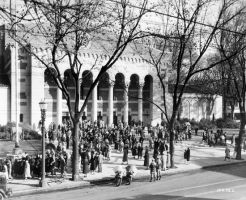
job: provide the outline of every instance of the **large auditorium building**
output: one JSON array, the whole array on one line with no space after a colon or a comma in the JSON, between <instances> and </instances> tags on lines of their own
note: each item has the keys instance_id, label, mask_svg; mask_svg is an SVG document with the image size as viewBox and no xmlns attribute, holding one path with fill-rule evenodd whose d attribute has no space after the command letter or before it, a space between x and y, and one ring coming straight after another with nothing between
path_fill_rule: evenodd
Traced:
<instances>
[{"instance_id":1,"label":"large auditorium building","mask_svg":"<svg viewBox=\"0 0 246 200\"><path fill-rule=\"evenodd\" d=\"M131 48L127 48L125 52L99 82L93 91L85 110L82 119L93 120L102 119L105 123L109 125L118 123L119 121L127 123L131 121L141 121L145 124L156 124L161 122L163 116L158 108L152 104L147 99L153 101L161 106L163 97L160 85L154 68L141 57L138 53L134 52ZM1 70L0 83L0 96L1 100L0 109L0 124L4 125L8 122L17 122L37 127L41 117L39 103L44 98L48 104L46 115L46 124L53 122L61 124L63 119L69 116L67 105L62 93L56 86L53 80L45 67L40 64L35 58L27 53L24 49L9 45L7 33L4 29L4 23L2 23L0 35L0 51L1 61L0 66ZM91 41L79 54L84 63L81 78L80 103L82 104L90 86L93 80L98 74L100 65L108 59L107 53L97 42ZM201 104L196 100L199 96L193 97L194 103L184 107L182 111L184 117L199 119L207 116L205 107L207 102ZM69 81L70 75L68 63L64 62L60 64L61 73L66 81L72 98L74 98L73 85L72 81ZM41 56L45 56L50 54L50 50L41 45L40 47L35 49L36 53ZM216 118L220 117L221 102L219 100L214 107L214 113ZM91 67L95 62L95 60L101 60L92 70ZM186 95L189 100L191 95ZM57 52L62 55L63 52ZM162 69L165 70L165 64Z\"/></svg>"}]
</instances>

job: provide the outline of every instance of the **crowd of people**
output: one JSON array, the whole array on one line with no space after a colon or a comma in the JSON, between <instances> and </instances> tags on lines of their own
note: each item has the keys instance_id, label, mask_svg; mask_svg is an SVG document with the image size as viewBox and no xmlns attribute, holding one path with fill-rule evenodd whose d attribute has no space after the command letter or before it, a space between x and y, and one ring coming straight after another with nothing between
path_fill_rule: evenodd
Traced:
<instances>
[{"instance_id":1,"label":"crowd of people","mask_svg":"<svg viewBox=\"0 0 246 200\"><path fill-rule=\"evenodd\" d=\"M206 143L210 146L213 146L218 144L223 145L225 145L227 140L228 140L226 132L223 131L223 129L219 129L215 132L212 130L208 131L210 130L206 128L203 132L202 135L202 141Z\"/></svg>"},{"instance_id":2,"label":"crowd of people","mask_svg":"<svg viewBox=\"0 0 246 200\"><path fill-rule=\"evenodd\" d=\"M166 170L169 163L168 144L167 142L168 136L167 132L163 126L149 127L143 127L141 122L126 126L122 123L121 123L113 128L105 126L103 121L96 121L93 123L88 120L86 121L82 121L79 126L79 145L80 171L84 174L85 178L90 171L93 175L96 172L101 173L103 170L103 162L111 160L111 153L113 149L122 154L122 164L128 164L128 159L130 155L135 159L143 160L143 165L149 170L150 151L154 150L153 157L155 160L160 159L161 161L160 169ZM65 176L68 165L72 158L71 154L72 132L72 125L69 120L65 120L62 124L57 126L53 123L51 123L45 132L46 139L48 144L46 150L45 165L45 171L47 175L56 175L57 172L60 172L61 176ZM9 178L16 177L22 177L26 179L34 177L41 177L42 161L42 156L38 154L36 155L29 155L25 153L24 154L14 159L8 158L2 162L3 169L8 175Z\"/></svg>"},{"instance_id":3,"label":"crowd of people","mask_svg":"<svg viewBox=\"0 0 246 200\"><path fill-rule=\"evenodd\" d=\"M103 121L95 121L94 123L88 120L84 120L79 125L79 157L80 171L86 178L88 173L94 174L103 172L103 164L111 160L111 155L113 150L122 155L122 164L128 164L129 157L142 161L142 165L146 167L150 172L151 177L149 181L161 179L161 171L165 171L170 167L169 138L169 134L165 127L160 125L145 127L140 123L135 123L126 126L122 123L118 123L118 126L110 127L105 126ZM65 120L62 124L57 126L53 123L50 124L45 133L47 147L45 157L45 169L46 175L57 175L57 171L64 178L72 160L72 125L69 120ZM4 160L0 161L0 171L4 171L9 179L13 177L23 177L24 179L41 177L42 161L42 155L29 155L26 153L14 159L9 157ZM207 143L212 146L218 144L225 144L227 139L226 133L221 130L215 132L206 130L202 134L202 141ZM177 142L191 139L191 131L190 126L184 126L181 130L178 126L174 132L175 140ZM190 148L184 149L184 160L187 165L190 159ZM225 154L225 159L230 159L230 150L226 147ZM235 145L236 138L234 134L231 139L231 143Z\"/></svg>"},{"instance_id":4,"label":"crowd of people","mask_svg":"<svg viewBox=\"0 0 246 200\"><path fill-rule=\"evenodd\" d=\"M150 170L151 180L160 179L160 171L165 171L170 167L169 138L168 132L165 127L158 125L154 127L151 126L147 127L142 126L142 123L137 123L125 126L122 122L118 126L110 127L105 126L103 121L96 121L93 123L88 120L83 120L79 126L79 156L80 172L86 177L88 173L103 173L103 163L111 160L111 155L113 150L122 155L122 164L128 164L129 157L140 160L145 167ZM53 123L50 124L45 132L47 145L45 161L46 161L45 171L47 175L56 175L58 171L64 178L72 160L72 144L72 125L69 120L65 120L62 124L57 126ZM13 159L7 158L2 164L2 171L7 172L9 178L16 177L22 177L26 179L37 177L41 177L42 159L42 155L29 155L25 153L18 158ZM202 134L202 140L210 145L213 145L226 142L226 136L221 129L215 133L206 129ZM174 133L176 142L191 139L191 131L190 126L184 126L184 129L177 128ZM190 148L184 150L184 158L186 164L190 159ZM235 137L232 137L232 144L235 143ZM228 149L227 156L228 158Z\"/></svg>"}]
</instances>

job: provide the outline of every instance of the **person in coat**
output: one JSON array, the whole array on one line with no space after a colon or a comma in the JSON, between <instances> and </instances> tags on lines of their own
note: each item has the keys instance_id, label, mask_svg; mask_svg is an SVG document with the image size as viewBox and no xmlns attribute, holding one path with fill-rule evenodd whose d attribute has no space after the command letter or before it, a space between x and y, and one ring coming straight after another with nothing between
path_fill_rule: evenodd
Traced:
<instances>
[{"instance_id":1,"label":"person in coat","mask_svg":"<svg viewBox=\"0 0 246 200\"><path fill-rule=\"evenodd\" d=\"M62 153L60 156L60 163L59 161L60 165L61 177L64 177L64 175L66 167L66 162L64 157Z\"/></svg>"},{"instance_id":2,"label":"person in coat","mask_svg":"<svg viewBox=\"0 0 246 200\"><path fill-rule=\"evenodd\" d=\"M228 158L230 161L230 150L228 146L226 146L225 151L225 157L224 161L226 161Z\"/></svg>"},{"instance_id":3,"label":"person in coat","mask_svg":"<svg viewBox=\"0 0 246 200\"><path fill-rule=\"evenodd\" d=\"M95 170L96 164L96 158L94 154L94 151L91 151L91 155L89 163L90 163L90 170L93 175Z\"/></svg>"},{"instance_id":4,"label":"person in coat","mask_svg":"<svg viewBox=\"0 0 246 200\"><path fill-rule=\"evenodd\" d=\"M82 153L81 158L83 165L83 175L84 173L86 178L87 176L87 175L89 172L89 164L90 158L89 157L89 153L88 149L86 150Z\"/></svg>"},{"instance_id":5,"label":"person in coat","mask_svg":"<svg viewBox=\"0 0 246 200\"><path fill-rule=\"evenodd\" d=\"M12 179L12 163L10 159L7 159L6 162L8 173L8 178L11 179Z\"/></svg>"},{"instance_id":6,"label":"person in coat","mask_svg":"<svg viewBox=\"0 0 246 200\"><path fill-rule=\"evenodd\" d=\"M122 161L124 165L125 161L128 165L128 152L129 148L128 144L125 144L123 150L123 160Z\"/></svg>"},{"instance_id":7,"label":"person in coat","mask_svg":"<svg viewBox=\"0 0 246 200\"><path fill-rule=\"evenodd\" d=\"M189 146L186 150L185 148L184 155L185 162L187 165L190 160L190 151Z\"/></svg>"},{"instance_id":8,"label":"person in coat","mask_svg":"<svg viewBox=\"0 0 246 200\"><path fill-rule=\"evenodd\" d=\"M31 178L31 174L29 161L27 158L25 161L25 165L24 174L25 180L29 178Z\"/></svg>"},{"instance_id":9,"label":"person in coat","mask_svg":"<svg viewBox=\"0 0 246 200\"><path fill-rule=\"evenodd\" d=\"M155 182L156 178L156 166L155 159L152 159L152 161L149 166L150 172L150 182L152 182L153 178Z\"/></svg>"},{"instance_id":10,"label":"person in coat","mask_svg":"<svg viewBox=\"0 0 246 200\"><path fill-rule=\"evenodd\" d=\"M149 150L147 146L145 148L144 163L145 164L143 165L147 167L148 170L149 166Z\"/></svg>"},{"instance_id":11,"label":"person in coat","mask_svg":"<svg viewBox=\"0 0 246 200\"><path fill-rule=\"evenodd\" d=\"M187 162L191 161L190 160L190 148L188 146L187 151Z\"/></svg>"},{"instance_id":12,"label":"person in coat","mask_svg":"<svg viewBox=\"0 0 246 200\"><path fill-rule=\"evenodd\" d=\"M167 152L165 148L164 148L161 154L161 169L162 171L166 171L167 169Z\"/></svg>"},{"instance_id":13,"label":"person in coat","mask_svg":"<svg viewBox=\"0 0 246 200\"><path fill-rule=\"evenodd\" d=\"M137 153L137 144L134 143L132 147L132 155L135 160Z\"/></svg>"},{"instance_id":14,"label":"person in coat","mask_svg":"<svg viewBox=\"0 0 246 200\"><path fill-rule=\"evenodd\" d=\"M143 148L140 142L138 145L138 159L142 159Z\"/></svg>"},{"instance_id":15,"label":"person in coat","mask_svg":"<svg viewBox=\"0 0 246 200\"><path fill-rule=\"evenodd\" d=\"M161 180L161 161L159 157L157 157L156 164L156 178L157 180Z\"/></svg>"},{"instance_id":16,"label":"person in coat","mask_svg":"<svg viewBox=\"0 0 246 200\"><path fill-rule=\"evenodd\" d=\"M98 163L98 172L101 173L102 172L103 158L102 152L100 150L98 157L98 161L97 159Z\"/></svg>"}]
</instances>

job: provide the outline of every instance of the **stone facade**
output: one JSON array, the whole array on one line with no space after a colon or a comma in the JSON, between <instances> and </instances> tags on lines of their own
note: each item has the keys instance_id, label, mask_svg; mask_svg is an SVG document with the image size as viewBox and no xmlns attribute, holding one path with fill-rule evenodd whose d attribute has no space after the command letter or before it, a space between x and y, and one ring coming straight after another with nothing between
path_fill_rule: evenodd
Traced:
<instances>
[{"instance_id":1,"label":"stone facade","mask_svg":"<svg viewBox=\"0 0 246 200\"><path fill-rule=\"evenodd\" d=\"M107 84L99 82L89 99L89 101L84 112L84 117L91 120L95 120L101 116L105 123L109 125L119 121L129 123L129 121L142 121L146 124L156 123L160 123L161 117L160 111L153 108L153 105L145 100L155 100L152 93L160 94L160 88L156 80L153 68L139 56L131 54L124 54L107 73L105 77ZM68 108L60 90L56 86L51 84L47 75L45 75L45 68L33 57L27 54L24 50L20 48L16 52L15 48L6 47L6 51L10 53L10 62L8 68L11 87L9 101L11 106L10 121L16 121L18 115L18 121L22 123L26 123L36 127L40 119L40 112L39 103L41 99L45 99L48 103L48 107L46 115L46 124L53 122L60 124L63 118L68 117ZM94 53L93 49L88 48L85 52L81 52L81 58L85 63L83 71L81 73L81 97L80 104L82 104L90 86L83 83L83 73L90 73L93 80L97 75L99 71L99 65L92 70L90 70L91 63L100 57L100 66L108 59L104 54ZM68 70L68 63L64 62L60 64L60 71L65 77ZM36 49L36 53L42 56L50 53L48 49ZM69 86L70 95L73 97L73 87ZM117 83L123 81L124 88Z\"/></svg>"},{"instance_id":2,"label":"stone facade","mask_svg":"<svg viewBox=\"0 0 246 200\"><path fill-rule=\"evenodd\" d=\"M6 125L10 120L10 100L9 102L10 96L10 89L9 87L4 85L3 87L1 84L0 89L0 95L1 99L0 110L0 125Z\"/></svg>"},{"instance_id":3,"label":"stone facade","mask_svg":"<svg viewBox=\"0 0 246 200\"><path fill-rule=\"evenodd\" d=\"M202 119L211 119L209 120L215 119L222 118L222 96L218 96L214 95L215 96L197 94L191 93L185 93L182 100L182 105L180 111L180 118L186 118L190 120L200 121Z\"/></svg>"}]
</instances>

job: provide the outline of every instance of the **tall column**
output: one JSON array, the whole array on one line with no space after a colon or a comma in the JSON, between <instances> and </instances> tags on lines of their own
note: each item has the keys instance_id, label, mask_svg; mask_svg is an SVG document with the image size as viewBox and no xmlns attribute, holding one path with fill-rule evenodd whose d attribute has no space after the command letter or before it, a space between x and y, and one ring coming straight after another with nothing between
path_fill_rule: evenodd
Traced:
<instances>
[{"instance_id":1,"label":"tall column","mask_svg":"<svg viewBox=\"0 0 246 200\"><path fill-rule=\"evenodd\" d=\"M16 128L15 126L16 131L16 135L15 146L17 149L19 146L19 120L20 110L19 95L20 91L19 86L19 75L20 71L19 71L18 52L18 45L15 41L15 45L12 49L11 47L11 121L17 122L16 123Z\"/></svg>"},{"instance_id":2,"label":"tall column","mask_svg":"<svg viewBox=\"0 0 246 200\"><path fill-rule=\"evenodd\" d=\"M128 94L129 84L127 84L125 85L124 98L124 122L127 126L128 124L128 112L129 108L128 101Z\"/></svg>"},{"instance_id":3,"label":"tall column","mask_svg":"<svg viewBox=\"0 0 246 200\"><path fill-rule=\"evenodd\" d=\"M57 90L57 119L56 123L58 124L56 124L57 126L62 124L62 92L58 87Z\"/></svg>"},{"instance_id":4,"label":"tall column","mask_svg":"<svg viewBox=\"0 0 246 200\"><path fill-rule=\"evenodd\" d=\"M138 120L142 122L143 120L143 101L142 99L143 95L142 96L143 89L143 85L145 84L141 83L139 84L138 97Z\"/></svg>"},{"instance_id":5,"label":"tall column","mask_svg":"<svg viewBox=\"0 0 246 200\"><path fill-rule=\"evenodd\" d=\"M98 85L97 83L92 92L92 122L96 121L97 119L97 109L98 105L97 100L97 95Z\"/></svg>"},{"instance_id":6,"label":"tall column","mask_svg":"<svg viewBox=\"0 0 246 200\"><path fill-rule=\"evenodd\" d=\"M14 47L11 47L11 116L10 114L11 118L11 122L16 121L16 114L17 116L16 110L17 112L16 104L17 100L17 96L16 91L17 93L16 87L17 83L16 85L16 61L15 63L16 52Z\"/></svg>"},{"instance_id":7,"label":"tall column","mask_svg":"<svg viewBox=\"0 0 246 200\"><path fill-rule=\"evenodd\" d=\"M109 90L108 103L109 108L108 110L109 114L108 112L109 119L108 123L109 127L112 127L113 121L113 93L114 83L115 82L111 81L109 86Z\"/></svg>"},{"instance_id":8,"label":"tall column","mask_svg":"<svg viewBox=\"0 0 246 200\"><path fill-rule=\"evenodd\" d=\"M45 89L45 85L44 80L45 82L44 73L45 69L35 57L32 57L30 61L31 71L31 101L30 99L31 105L30 111L31 119L31 126L32 124L33 128L37 128L40 121L41 120L40 115L40 108L39 106L40 100L45 98L45 94L44 93ZM43 55L39 52L35 52L41 57Z\"/></svg>"}]
</instances>

